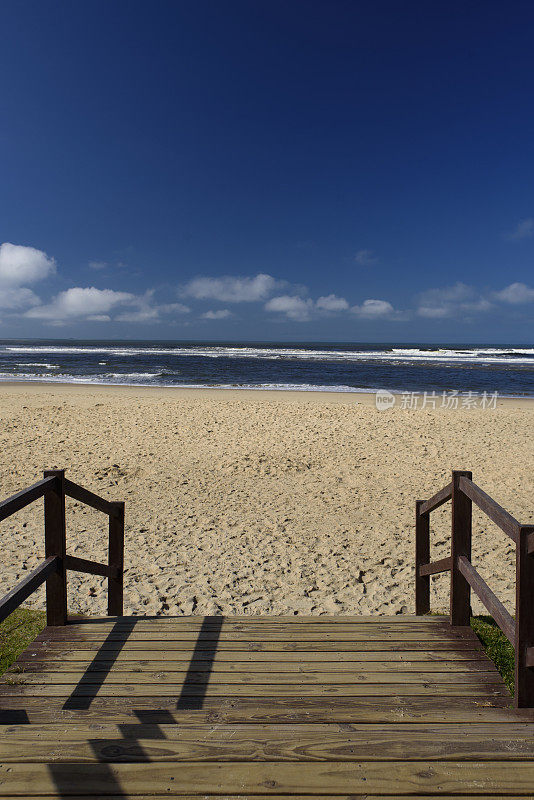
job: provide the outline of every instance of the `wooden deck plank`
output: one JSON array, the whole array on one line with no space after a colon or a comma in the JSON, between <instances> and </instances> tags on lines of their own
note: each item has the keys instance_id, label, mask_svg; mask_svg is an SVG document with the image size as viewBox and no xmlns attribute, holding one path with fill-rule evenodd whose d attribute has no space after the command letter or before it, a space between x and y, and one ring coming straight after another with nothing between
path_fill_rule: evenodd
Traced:
<instances>
[{"instance_id":1,"label":"wooden deck plank","mask_svg":"<svg viewBox=\"0 0 534 800\"><path fill-rule=\"evenodd\" d=\"M442 760L499 760L513 752L514 760L534 760L534 742L531 725L506 726L506 731L496 731L494 726L487 725L473 726L467 737L463 726L341 726L335 725L237 726L192 725L186 728L174 725L140 725L90 727L77 725L65 730L64 726L20 726L0 732L0 762L37 763L44 761L55 763L77 763L151 761L342 761Z\"/></svg>"},{"instance_id":2,"label":"wooden deck plank","mask_svg":"<svg viewBox=\"0 0 534 800\"><path fill-rule=\"evenodd\" d=\"M394 641L379 639L367 639L359 641L312 642L282 641L267 641L260 639L256 641L231 641L223 639L217 642L216 649L212 641L179 641L172 639L165 641L144 641L128 639L116 642L110 641L86 641L76 638L69 640L44 638L40 637L32 645L33 649L68 650L120 651L135 650L149 651L162 650L166 652L183 651L190 653L197 649L224 651L244 650L260 652L311 652L315 653L348 652L412 651L420 645L420 652L425 653L440 650L455 652L466 650L472 652L482 652L482 646L478 640L435 640L422 643L418 640L402 641Z\"/></svg>"},{"instance_id":3,"label":"wooden deck plank","mask_svg":"<svg viewBox=\"0 0 534 800\"><path fill-rule=\"evenodd\" d=\"M479 698L438 696L431 697L385 697L379 694L374 696L353 698L334 697L324 698L246 698L203 698L200 704L177 703L176 697L134 697L110 698L94 697L88 706L83 698L78 706L75 701L65 709L65 698L47 698L45 704L41 697L2 697L0 708L0 724L100 724L104 718L107 723L124 724L144 722L152 724L169 723L182 725L195 723L240 724L248 723L285 724L310 723L369 724L420 723L429 724L460 723L465 725L480 722L502 725L514 724L520 721L534 723L534 712L527 710L515 711L508 697Z\"/></svg>"},{"instance_id":4,"label":"wooden deck plank","mask_svg":"<svg viewBox=\"0 0 534 800\"><path fill-rule=\"evenodd\" d=\"M356 794L313 794L258 794L220 794L202 793L202 800L381 800L384 795ZM178 797L182 800L199 800L199 795L166 792L165 794L135 795L135 800L166 800L170 797ZM43 795L32 795L32 800L48 800L59 797L63 800L79 800L80 794L73 795L61 792L61 794ZM439 794L440 800L470 800L474 795L457 794L453 795L447 794ZM501 800L505 795L485 794L476 796L477 800ZM411 795L403 795L404 800L429 800L429 795ZM532 795L506 795L507 800L531 800ZM111 799L118 798L124 799L125 795L121 790L120 793L108 793L104 796ZM102 796L83 794L84 800L102 800ZM0 793L0 798L8 797Z\"/></svg>"},{"instance_id":5,"label":"wooden deck plank","mask_svg":"<svg viewBox=\"0 0 534 800\"><path fill-rule=\"evenodd\" d=\"M336 632L351 631L370 634L375 633L401 635L406 632L416 632L422 635L426 633L443 632L454 634L470 633L471 628L455 627L443 622L435 624L422 623L414 624L403 622L397 624L389 623L380 623L376 625L353 623L319 624L309 623L282 623L257 625L252 622L235 623L222 618L220 623L209 622L202 624L177 621L170 619L167 624L162 620L149 622L141 621L129 624L119 622L106 624L95 623L69 624L60 628L49 628L50 631L61 630L77 634L86 632L99 633L114 631L121 632L154 632L161 631L184 632L215 631L228 634L260 631L261 635L294 633L303 634L310 632L324 634Z\"/></svg>"},{"instance_id":6,"label":"wooden deck plank","mask_svg":"<svg viewBox=\"0 0 534 800\"><path fill-rule=\"evenodd\" d=\"M330 654L327 659L307 659L278 660L251 658L241 660L213 658L195 659L194 665L197 671L209 670L212 674L227 672L240 672L296 674L314 674L363 673L367 674L384 673L394 671L398 674L413 673L417 675L429 673L435 674L442 673L449 675L477 672L498 674L496 667L488 659L468 660L433 660L423 661L343 659L331 659ZM154 672L184 672L190 668L191 658L173 658L144 660L125 658L119 654L117 658L112 660L87 658L79 659L58 657L57 659L37 660L30 658L19 659L13 671L25 673L54 671L59 674L68 672L83 671L101 672L111 670L125 672L147 670Z\"/></svg>"},{"instance_id":7,"label":"wooden deck plank","mask_svg":"<svg viewBox=\"0 0 534 800\"><path fill-rule=\"evenodd\" d=\"M497 697L509 697L509 692L503 684L483 685L475 681L456 685L442 684L432 681L422 684L352 684L348 683L327 685L323 684L314 685L269 683L265 684L247 684L233 683L197 685L184 682L148 684L125 683L117 684L110 683L50 684L25 684L21 681L12 684L6 683L1 686L0 697L15 696L39 696L44 700L49 697L92 697L97 695L101 697L150 696L156 699L166 697L259 697L268 698L274 695L282 697L363 697L380 695L384 697L432 697L439 693L445 693L450 697L471 697L487 700Z\"/></svg>"},{"instance_id":8,"label":"wooden deck plank","mask_svg":"<svg viewBox=\"0 0 534 800\"><path fill-rule=\"evenodd\" d=\"M417 685L433 685L447 692L450 688L466 686L488 687L492 689L502 683L498 673L433 673L373 672L363 673L355 671L307 673L303 670L296 672L241 672L189 669L178 671L153 671L149 669L124 671L113 668L101 671L82 669L75 672L54 670L30 672L10 671L4 677L4 683L16 682L23 686L38 685L45 687L57 685L76 686L82 679L85 684L106 685L138 685L146 684L159 686L197 683L215 685L266 685L270 686L285 685L301 686L312 685L330 686L358 684L362 686L384 684Z\"/></svg>"},{"instance_id":9,"label":"wooden deck plank","mask_svg":"<svg viewBox=\"0 0 534 800\"><path fill-rule=\"evenodd\" d=\"M0 765L0 786L4 795L31 797L36 794L76 794L82 785L85 793L108 794L112 783L126 795L174 792L204 793L325 794L341 793L391 795L398 796L414 794L453 794L478 795L486 793L505 794L531 794L534 783L534 763L517 761L510 770L510 762L506 761L422 761L416 762L404 761L344 763L340 762L314 763L259 762L200 763L180 762L179 766L163 762L115 764L51 764L13 763Z\"/></svg>"},{"instance_id":10,"label":"wooden deck plank","mask_svg":"<svg viewBox=\"0 0 534 800\"><path fill-rule=\"evenodd\" d=\"M156 631L145 631L134 628L130 630L111 630L105 632L105 640L111 642L134 641L149 643L153 641L177 641L186 642L207 641L252 642L260 641L289 642L360 642L387 641L418 642L423 643L438 640L452 643L458 641L478 641L476 635L470 628L454 631L445 629L439 630L431 629L419 632L411 627L404 631L396 628L392 631L383 632L371 630L368 627L356 630L347 629L326 632L316 629L303 633L285 628L280 631L263 631L253 630L249 631L233 630L168 630L162 626ZM102 642L102 632L97 630L87 631L83 628L78 632L68 628L49 628L37 637L37 641Z\"/></svg>"},{"instance_id":11,"label":"wooden deck plank","mask_svg":"<svg viewBox=\"0 0 534 800\"><path fill-rule=\"evenodd\" d=\"M119 617L107 616L102 617L78 615L69 615L69 624L113 624L117 622L121 624L130 624L134 622L159 622L163 623L181 621L188 623L202 624L206 621L218 622L224 620L229 623L253 623L257 625L272 625L277 623L308 624L344 624L348 623L377 625L384 623L401 624L405 623L414 624L434 624L443 623L450 624L449 615L416 615L406 614L384 615L377 614L373 615L330 615L326 614L318 615L278 615L234 614L230 616L214 615L210 616L198 615L177 616L157 615L128 615Z\"/></svg>"},{"instance_id":12,"label":"wooden deck plank","mask_svg":"<svg viewBox=\"0 0 534 800\"><path fill-rule=\"evenodd\" d=\"M534 783L534 712L517 712L511 708L511 698L493 664L489 662L471 628L452 629L445 620L432 618L349 621L255 618L233 619L201 618L192 619L105 619L46 629L24 653L0 686L0 797L139 797L146 796L264 798L349 798L389 797L527 795Z\"/></svg>"},{"instance_id":13,"label":"wooden deck plank","mask_svg":"<svg viewBox=\"0 0 534 800\"><path fill-rule=\"evenodd\" d=\"M285 668L300 664L329 663L375 663L383 664L395 663L412 664L415 668L419 663L456 665L462 669L462 662L494 665L481 650L442 650L420 651L416 650L364 651L345 651L331 650L326 653L313 651L272 651L268 652L252 650L229 651L217 649L214 653L200 654L205 659L216 664L220 663L237 664L241 663L266 664L283 663ZM115 648L104 650L101 658L98 655L100 648L91 648L83 650L41 647L33 644L19 656L18 662L30 663L42 660L50 663L77 662L91 662L94 653L103 661L111 659L115 662L126 661L146 663L146 657L133 650ZM164 653L165 663L170 661L190 663L192 650L169 650ZM150 662L164 658L160 653L156 659L150 653Z\"/></svg>"}]
</instances>

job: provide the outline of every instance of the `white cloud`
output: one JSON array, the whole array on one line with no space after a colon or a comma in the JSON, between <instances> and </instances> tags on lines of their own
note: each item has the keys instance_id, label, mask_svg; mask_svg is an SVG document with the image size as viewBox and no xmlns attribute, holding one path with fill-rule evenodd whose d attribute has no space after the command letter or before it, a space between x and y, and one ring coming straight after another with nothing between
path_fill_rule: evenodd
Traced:
<instances>
[{"instance_id":1,"label":"white cloud","mask_svg":"<svg viewBox=\"0 0 534 800\"><path fill-rule=\"evenodd\" d=\"M140 323L151 322L158 322L160 319L160 309L155 306L145 306L135 310L122 312L115 317L115 320L119 322L136 322Z\"/></svg>"},{"instance_id":2,"label":"white cloud","mask_svg":"<svg viewBox=\"0 0 534 800\"><path fill-rule=\"evenodd\" d=\"M42 251L32 247L16 245L7 242L0 245L0 285L7 286L19 286L41 280L55 273L56 269L55 259L49 257Z\"/></svg>"},{"instance_id":3,"label":"white cloud","mask_svg":"<svg viewBox=\"0 0 534 800\"><path fill-rule=\"evenodd\" d=\"M513 241L517 241L528 238L532 238L534 235L534 218L527 218L519 222L516 227L506 238Z\"/></svg>"},{"instance_id":4,"label":"white cloud","mask_svg":"<svg viewBox=\"0 0 534 800\"><path fill-rule=\"evenodd\" d=\"M219 278L205 277L198 277L185 284L181 289L181 294L200 300L215 300L233 303L263 301L277 289L284 285L284 282L278 281L269 275L260 273L253 277L246 277L224 276Z\"/></svg>"},{"instance_id":5,"label":"white cloud","mask_svg":"<svg viewBox=\"0 0 534 800\"><path fill-rule=\"evenodd\" d=\"M105 269L108 265L107 262L101 261L89 261L88 264L89 267L97 271Z\"/></svg>"},{"instance_id":6,"label":"white cloud","mask_svg":"<svg viewBox=\"0 0 534 800\"><path fill-rule=\"evenodd\" d=\"M224 319L229 318L232 314L231 310L225 309L218 310L209 310L200 316L205 319L216 320Z\"/></svg>"},{"instance_id":7,"label":"white cloud","mask_svg":"<svg viewBox=\"0 0 534 800\"><path fill-rule=\"evenodd\" d=\"M357 263L363 266L368 266L377 263L379 259L374 253L374 251L367 249L361 249L355 254L354 259Z\"/></svg>"},{"instance_id":8,"label":"white cloud","mask_svg":"<svg viewBox=\"0 0 534 800\"><path fill-rule=\"evenodd\" d=\"M502 290L494 294L495 298L506 303L513 304L520 304L534 301L534 289L521 282L515 282L506 287Z\"/></svg>"},{"instance_id":9,"label":"white cloud","mask_svg":"<svg viewBox=\"0 0 534 800\"><path fill-rule=\"evenodd\" d=\"M274 312L283 314L288 318L297 321L307 321L310 317L311 312L313 309L313 301L309 299L305 300L297 296L282 295L271 299L265 304L265 310L269 312Z\"/></svg>"},{"instance_id":10,"label":"white cloud","mask_svg":"<svg viewBox=\"0 0 534 800\"><path fill-rule=\"evenodd\" d=\"M460 306L460 310L467 313L472 312L485 312L490 310L494 307L493 304L486 299L482 297L474 301L462 303Z\"/></svg>"},{"instance_id":11,"label":"white cloud","mask_svg":"<svg viewBox=\"0 0 534 800\"><path fill-rule=\"evenodd\" d=\"M418 300L417 316L433 319L444 319L466 314L481 313L488 311L493 307L492 303L473 288L461 282L457 282L454 286L430 289L420 294Z\"/></svg>"},{"instance_id":12,"label":"white cloud","mask_svg":"<svg viewBox=\"0 0 534 800\"><path fill-rule=\"evenodd\" d=\"M468 300L474 297L477 294L473 288L461 282L458 282L451 287L436 288L427 290L419 296L420 301L427 305L442 305L449 302L458 302Z\"/></svg>"},{"instance_id":13,"label":"white cloud","mask_svg":"<svg viewBox=\"0 0 534 800\"><path fill-rule=\"evenodd\" d=\"M151 322L156 323L161 321L162 316L177 314L183 315L190 312L190 308L182 303L162 304L157 304L153 302L154 290L148 290L143 296L133 298L132 303L135 309L125 311L116 316L115 320L119 322L132 322L147 323Z\"/></svg>"},{"instance_id":14,"label":"white cloud","mask_svg":"<svg viewBox=\"0 0 534 800\"><path fill-rule=\"evenodd\" d=\"M391 303L387 301L375 299L366 299L362 305L352 307L351 311L361 317L371 319L395 315L395 310Z\"/></svg>"},{"instance_id":15,"label":"white cloud","mask_svg":"<svg viewBox=\"0 0 534 800\"><path fill-rule=\"evenodd\" d=\"M452 315L452 308L447 306L429 306L421 305L417 310L417 315L427 318L444 318L448 317Z\"/></svg>"},{"instance_id":16,"label":"white cloud","mask_svg":"<svg viewBox=\"0 0 534 800\"><path fill-rule=\"evenodd\" d=\"M175 312L181 314L186 314L190 312L190 308L184 304L180 303L174 303L170 304L164 304L159 306L161 313L171 313Z\"/></svg>"},{"instance_id":17,"label":"white cloud","mask_svg":"<svg viewBox=\"0 0 534 800\"><path fill-rule=\"evenodd\" d=\"M129 303L135 300L135 296L129 293L105 289L101 290L94 287L74 287L58 294L50 304L37 307L26 312L26 316L30 318L58 321L70 319L80 319L105 315L115 307L122 304Z\"/></svg>"},{"instance_id":18,"label":"white cloud","mask_svg":"<svg viewBox=\"0 0 534 800\"><path fill-rule=\"evenodd\" d=\"M16 310L33 306L39 305L40 301L36 294L31 289L22 287L4 287L0 286L0 308Z\"/></svg>"},{"instance_id":19,"label":"white cloud","mask_svg":"<svg viewBox=\"0 0 534 800\"><path fill-rule=\"evenodd\" d=\"M334 294L329 294L331 295L319 297L316 303L316 307L321 310L333 312L347 310L349 305L345 298L339 297Z\"/></svg>"}]
</instances>

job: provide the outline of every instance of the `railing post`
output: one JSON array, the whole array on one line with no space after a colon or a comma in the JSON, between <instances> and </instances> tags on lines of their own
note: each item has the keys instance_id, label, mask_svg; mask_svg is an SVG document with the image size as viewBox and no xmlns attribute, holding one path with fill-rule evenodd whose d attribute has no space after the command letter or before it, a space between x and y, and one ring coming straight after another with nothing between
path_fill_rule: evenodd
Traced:
<instances>
[{"instance_id":1,"label":"railing post","mask_svg":"<svg viewBox=\"0 0 534 800\"><path fill-rule=\"evenodd\" d=\"M420 508L424 501L422 500L416 500L415 540L415 611L416 615L423 615L430 612L430 575L424 576L419 576L419 569L421 565L430 563L430 526L429 513L424 514L420 514Z\"/></svg>"},{"instance_id":2,"label":"railing post","mask_svg":"<svg viewBox=\"0 0 534 800\"><path fill-rule=\"evenodd\" d=\"M109 558L110 576L108 579L108 615L113 616L123 616L123 585L124 563L124 536L125 514L125 502L114 502L113 504L117 513L113 516L109 515Z\"/></svg>"},{"instance_id":3,"label":"railing post","mask_svg":"<svg viewBox=\"0 0 534 800\"><path fill-rule=\"evenodd\" d=\"M65 470L45 470L44 477L56 477L55 483L44 495L45 556L46 557L57 556L59 559L57 571L48 577L46 581L46 596L47 626L54 626L65 625L67 621L67 595L65 559L66 551L65 493Z\"/></svg>"},{"instance_id":4,"label":"railing post","mask_svg":"<svg viewBox=\"0 0 534 800\"><path fill-rule=\"evenodd\" d=\"M520 525L518 529L518 534L516 550L516 605L515 628L515 707L520 708L534 708L534 667L527 667L527 648L534 646L534 556L529 553L529 538L534 532L534 526Z\"/></svg>"},{"instance_id":5,"label":"railing post","mask_svg":"<svg viewBox=\"0 0 534 800\"><path fill-rule=\"evenodd\" d=\"M471 556L472 522L472 501L460 490L459 481L462 476L472 480L472 473L468 471L452 471L452 522L451 545L451 580L450 603L450 621L452 626L470 626L470 585L458 569L458 560L460 556L465 556L470 562Z\"/></svg>"}]
</instances>

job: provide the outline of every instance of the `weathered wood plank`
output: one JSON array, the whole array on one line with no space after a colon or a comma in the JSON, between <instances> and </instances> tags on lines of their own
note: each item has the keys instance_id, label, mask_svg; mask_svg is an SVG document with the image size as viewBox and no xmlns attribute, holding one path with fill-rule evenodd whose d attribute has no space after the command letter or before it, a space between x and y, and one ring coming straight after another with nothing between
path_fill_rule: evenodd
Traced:
<instances>
[{"instance_id":1,"label":"weathered wood plank","mask_svg":"<svg viewBox=\"0 0 534 800\"><path fill-rule=\"evenodd\" d=\"M138 671L113 669L100 671L83 669L74 671L42 670L34 672L9 671L1 683L6 686L11 680L22 686L39 685L46 687L55 685L74 686L81 680L85 684L110 685L145 684L154 685L159 689L166 685L182 685L185 681L189 684L209 681L210 685L262 685L267 686L290 685L297 687L311 685L323 686L325 692L338 685L374 685L391 684L425 686L429 684L444 691L469 686L493 688L502 683L498 672L457 673L389 672L361 672L357 671L329 672L284 671L242 672L227 670L198 669L196 663L193 667L175 671L143 669Z\"/></svg>"},{"instance_id":2,"label":"weathered wood plank","mask_svg":"<svg viewBox=\"0 0 534 800\"><path fill-rule=\"evenodd\" d=\"M406 661L398 659L370 660L361 659L356 660L321 658L312 659L307 656L305 660L299 657L290 660L272 659L258 659L255 654L245 654L241 660L235 659L227 654L221 654L227 658L220 658L217 653L214 658L195 659L195 668L200 671L204 669L210 670L213 674L219 672L231 672L278 673L319 674L357 672L369 674L389 672L427 674L445 673L449 674L479 672L496 674L497 670L494 664L486 658L475 660L446 660L440 659L413 661ZM136 654L132 652L126 657L121 654L115 659L108 660L81 659L78 654L64 656L63 654L54 659L38 660L30 657L18 660L10 672L20 673L54 671L59 674L70 671L107 671L111 669L138 672L142 670L173 672L187 671L191 663L191 658L167 658L159 660L147 657L143 660L130 658Z\"/></svg>"},{"instance_id":3,"label":"weathered wood plank","mask_svg":"<svg viewBox=\"0 0 534 800\"><path fill-rule=\"evenodd\" d=\"M144 651L186 652L190 653L202 649L220 652L224 651L275 652L296 652L331 653L348 652L352 653L375 652L393 652L412 651L418 646L416 641L373 641L333 642L255 641L234 641L230 639L219 641L215 648L212 640L198 642L169 640L161 641L125 640L121 642L106 642L74 640L67 640L40 638L31 644L27 651L74 651L113 652ZM475 652L484 652L479 640L458 640L454 642L438 640L422 643L421 653L444 651L452 654L460 651Z\"/></svg>"},{"instance_id":4,"label":"weathered wood plank","mask_svg":"<svg viewBox=\"0 0 534 800\"><path fill-rule=\"evenodd\" d=\"M374 625L384 623L401 624L405 622L414 623L438 624L449 621L449 615L413 615L407 614L385 615L376 614L372 615L269 615L241 614L228 617L220 615L205 616L201 615L174 616L150 615L144 616L134 615L115 617L106 616L102 617L78 615L69 615L69 624L76 624L95 623L108 624L116 621L122 624L130 624L134 622L156 622L166 625L169 621L202 624L208 621L213 621L218 624L222 619L227 624L242 623L265 624L270 625L278 623L303 624L309 623L318 624L357 623Z\"/></svg>"},{"instance_id":5,"label":"weathered wood plank","mask_svg":"<svg viewBox=\"0 0 534 800\"><path fill-rule=\"evenodd\" d=\"M43 698L58 697L98 697L150 696L154 698L194 696L211 697L270 697L274 696L297 697L362 697L379 695L385 697L399 696L433 697L438 693L446 693L450 697L475 697L488 700L494 697L510 697L505 685L497 682L493 685L473 681L454 684L443 684L434 680L421 684L324 684L309 685L300 683L290 684L269 683L265 684L221 683L211 682L206 686L202 683L201 688L187 682L147 684L126 683L116 684L104 682L92 683L84 681L79 684L26 684L23 677L12 684L5 683L0 686L0 696L39 696Z\"/></svg>"},{"instance_id":6,"label":"weathered wood plank","mask_svg":"<svg viewBox=\"0 0 534 800\"><path fill-rule=\"evenodd\" d=\"M153 761L308 761L475 760L498 760L504 757L516 760L532 760L534 756L534 742L531 725L500 726L506 730L496 731L495 726L485 725L471 726L467 735L464 726L439 725L435 726L400 725L392 726L346 726L320 725L281 726L249 725L234 726L194 725L187 727L173 725L101 726L72 726L67 730L62 726L12 726L0 734L0 762L51 763L75 763Z\"/></svg>"},{"instance_id":7,"label":"weathered wood plank","mask_svg":"<svg viewBox=\"0 0 534 800\"><path fill-rule=\"evenodd\" d=\"M354 662L388 662L401 663L432 662L452 664L456 662L490 662L481 648L448 650L444 649L422 650L405 650L398 648L391 650L349 650L341 651L333 649L326 652L317 651L273 650L267 652L260 650L230 650L218 649L214 653L201 651L194 658L204 658L212 662L231 663L245 662L262 663L297 663L329 662L333 660L337 663ZM34 643L19 656L18 662L53 661L74 661L87 662L97 657L101 660L130 661L165 658L166 661L189 661L194 649L166 649L164 657L160 650L156 650L149 655L127 647L120 649L116 647L101 648L97 645L78 649L71 649L67 646L41 646Z\"/></svg>"},{"instance_id":8,"label":"weathered wood plank","mask_svg":"<svg viewBox=\"0 0 534 800\"><path fill-rule=\"evenodd\" d=\"M534 763L515 761L512 771L508 761L457 761L443 762L427 761L411 762L387 761L383 762L335 763L236 762L222 763L201 763L181 762L178 770L174 764L160 762L116 764L40 764L14 763L0 765L0 780L3 794L29 797L36 794L77 793L82 785L86 793L109 794L111 782L124 794L159 793L259 793L270 794L291 793L337 793L407 795L418 793L479 795L485 793L531 793L534 782Z\"/></svg>"},{"instance_id":9,"label":"weathered wood plank","mask_svg":"<svg viewBox=\"0 0 534 800\"><path fill-rule=\"evenodd\" d=\"M371 795L367 793L363 795L351 794L305 794L258 794L254 791L254 794L220 794L202 793L201 800L383 800L383 795ZM199 794L165 794L135 795L135 800L166 800L170 797L178 797L182 800L199 800ZM61 794L37 795L32 795L32 800L50 800L50 798L61 798L61 800L79 800L80 794L73 795L61 792ZM474 795L457 794L453 795L445 794L439 794L440 800L470 800ZM502 800L503 795L476 795L477 800ZM404 800L428 800L429 795L411 795L403 795ZM120 798L124 800L125 794L121 791L120 793L106 794L105 798ZM526 800L525 795L506 795L507 800ZM84 800L102 800L102 795L97 796L93 794L89 795L83 794ZM0 799L8 796L0 794Z\"/></svg>"},{"instance_id":10,"label":"weathered wood plank","mask_svg":"<svg viewBox=\"0 0 534 800\"><path fill-rule=\"evenodd\" d=\"M183 702L178 708L176 697L150 697L92 698L89 708L82 697L82 711L75 710L75 704L67 711L64 698L47 698L44 704L42 697L3 697L0 709L0 724L75 724L101 724L103 719L108 723L121 724L142 723L159 724L180 724L203 723L232 724L255 723L277 724L300 723L341 723L345 724L366 723L460 723L467 725L476 722L506 725L520 721L534 722L534 711L512 709L510 697L494 697L490 699L470 697L457 698L448 696L420 697L385 697L379 694L373 697L285 698L203 698L201 705L190 708Z\"/></svg>"},{"instance_id":11,"label":"weathered wood plank","mask_svg":"<svg viewBox=\"0 0 534 800\"><path fill-rule=\"evenodd\" d=\"M199 641L238 642L282 642L311 643L320 642L324 644L335 642L375 642L384 641L417 642L422 645L436 641L442 641L451 644L457 641L473 642L477 641L476 636L470 628L463 632L429 631L422 633L408 631L395 634L362 631L318 632L298 633L284 632L231 631L175 631L163 629L156 632L133 630L129 632L111 631L105 635L106 642L120 642L127 641L144 642L148 648L153 641L174 641L195 642ZM94 641L101 642L103 638L101 632L86 632L74 633L68 629L59 627L52 632L48 631L36 636L36 641L88 642Z\"/></svg>"},{"instance_id":12,"label":"weathered wood plank","mask_svg":"<svg viewBox=\"0 0 534 800\"><path fill-rule=\"evenodd\" d=\"M153 634L159 635L163 632L180 634L184 633L193 634L214 632L225 636L248 633L265 636L275 636L302 635L310 633L316 636L327 636L350 633L360 636L391 636L398 638L410 634L423 637L440 635L451 636L460 636L471 635L472 631L463 627L454 627L445 622L435 625L412 625L404 623L399 625L381 624L374 626L353 623L329 625L325 624L320 625L308 624L295 625L280 623L273 625L264 624L260 627L252 623L220 624L209 623L203 624L177 623L171 620L168 625L159 624L155 622L141 622L129 625L116 624L69 624L58 632L73 636L94 634L103 637L112 633L129 635L139 633L144 635ZM56 633L55 629L49 633Z\"/></svg>"},{"instance_id":13,"label":"weathered wood plank","mask_svg":"<svg viewBox=\"0 0 534 800\"><path fill-rule=\"evenodd\" d=\"M263 622L256 622L255 616L251 615L247 618L209 617L202 619L193 619L189 617L119 617L109 616L104 619L96 618L75 619L71 617L67 624L68 628L78 630L93 628L100 630L111 628L152 628L156 627L193 629L197 630L214 627L218 629L225 628L230 630L243 629L257 629L259 624L264 629L305 629L309 628L323 630L343 628L366 628L370 631L384 629L397 629L404 630L408 628L416 630L440 629L445 628L462 630L457 626L452 626L447 618L421 617L414 623L410 617L401 615L393 618L385 618L377 617L374 626L369 622L362 622L349 618L317 617L313 620L309 619L303 621L298 615L288 619L273 618L269 619L258 617Z\"/></svg>"}]
</instances>

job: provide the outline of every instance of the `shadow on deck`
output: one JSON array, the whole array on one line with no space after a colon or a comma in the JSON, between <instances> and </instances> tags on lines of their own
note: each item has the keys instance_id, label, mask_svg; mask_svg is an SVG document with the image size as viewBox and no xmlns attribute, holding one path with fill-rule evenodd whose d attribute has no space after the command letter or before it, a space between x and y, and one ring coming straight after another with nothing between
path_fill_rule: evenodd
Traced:
<instances>
[{"instance_id":1,"label":"shadow on deck","mask_svg":"<svg viewBox=\"0 0 534 800\"><path fill-rule=\"evenodd\" d=\"M0 689L3 725L0 743L0 797L172 797L276 797L426 795L500 795L529 793L534 782L533 712L512 710L510 694L470 628L452 628L445 617L394 617L236 618L122 618L84 621L45 630L20 658Z\"/></svg>"}]
</instances>

